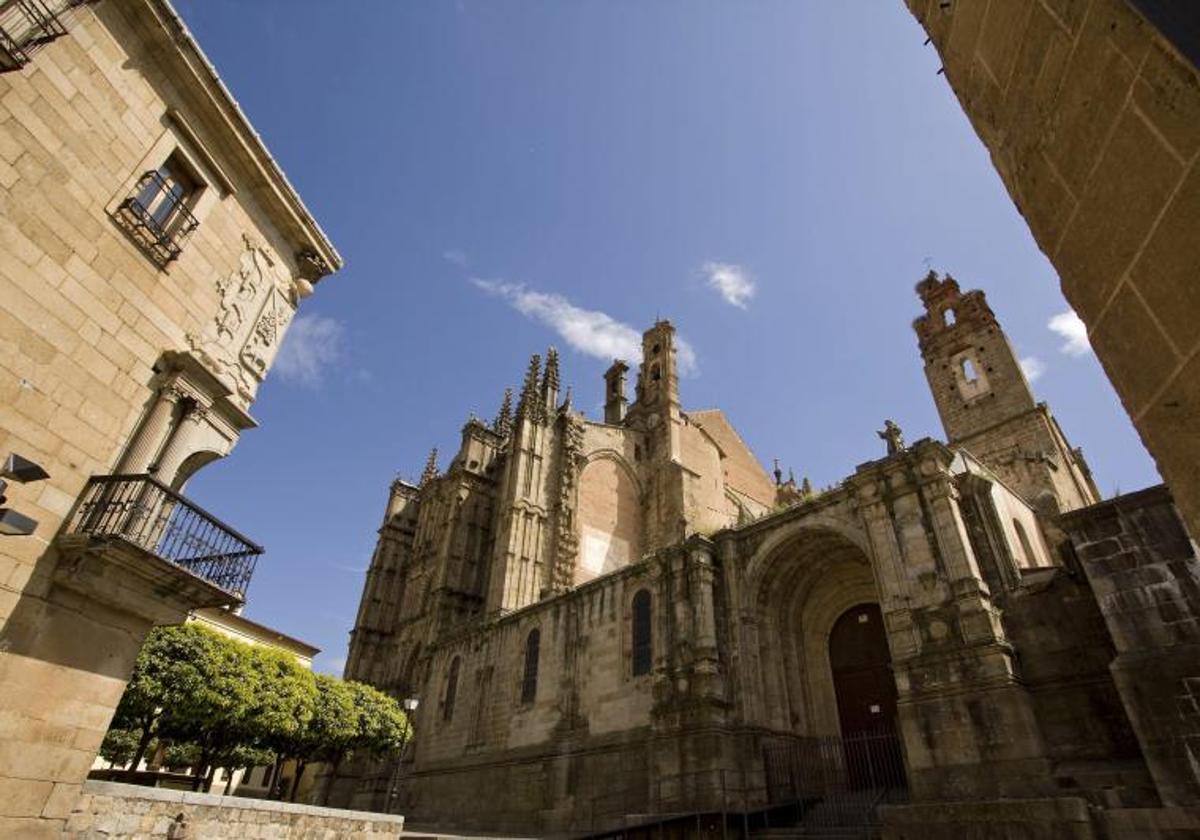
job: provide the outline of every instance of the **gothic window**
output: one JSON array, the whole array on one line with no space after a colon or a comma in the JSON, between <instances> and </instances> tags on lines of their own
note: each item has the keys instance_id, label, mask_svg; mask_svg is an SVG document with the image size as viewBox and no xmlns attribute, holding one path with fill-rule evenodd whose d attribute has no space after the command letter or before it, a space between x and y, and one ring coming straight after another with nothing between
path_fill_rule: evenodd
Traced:
<instances>
[{"instance_id":1,"label":"gothic window","mask_svg":"<svg viewBox=\"0 0 1200 840\"><path fill-rule=\"evenodd\" d=\"M525 648L525 656L521 696L521 704L530 704L536 700L540 646L540 630L536 628L531 630L527 638Z\"/></svg>"},{"instance_id":2,"label":"gothic window","mask_svg":"<svg viewBox=\"0 0 1200 840\"><path fill-rule=\"evenodd\" d=\"M636 592L632 602L632 676L640 676L651 673L652 661L651 597L646 589Z\"/></svg>"},{"instance_id":3,"label":"gothic window","mask_svg":"<svg viewBox=\"0 0 1200 840\"><path fill-rule=\"evenodd\" d=\"M1028 567L1033 567L1037 565L1037 559L1034 553L1032 545L1024 528L1021 522L1014 518L1013 523L1020 544L1025 566ZM1021 565L1019 561L1017 565Z\"/></svg>"},{"instance_id":4,"label":"gothic window","mask_svg":"<svg viewBox=\"0 0 1200 840\"><path fill-rule=\"evenodd\" d=\"M452 720L457 690L457 685L461 661L459 657L455 657L451 662L448 673L445 696L443 707L443 720L448 721Z\"/></svg>"},{"instance_id":5,"label":"gothic window","mask_svg":"<svg viewBox=\"0 0 1200 840\"><path fill-rule=\"evenodd\" d=\"M947 308L942 312L944 325L948 327L956 325L956 314L954 308Z\"/></svg>"}]
</instances>

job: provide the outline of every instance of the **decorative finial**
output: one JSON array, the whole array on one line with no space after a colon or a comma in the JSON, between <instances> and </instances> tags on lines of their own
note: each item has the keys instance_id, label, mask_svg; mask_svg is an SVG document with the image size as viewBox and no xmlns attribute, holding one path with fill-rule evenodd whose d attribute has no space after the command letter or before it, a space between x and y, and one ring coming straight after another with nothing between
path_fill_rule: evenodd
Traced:
<instances>
[{"instance_id":1,"label":"decorative finial","mask_svg":"<svg viewBox=\"0 0 1200 840\"><path fill-rule=\"evenodd\" d=\"M795 481L793 469L789 466L788 473L788 479L787 483L792 486L795 486Z\"/></svg>"},{"instance_id":2,"label":"decorative finial","mask_svg":"<svg viewBox=\"0 0 1200 840\"><path fill-rule=\"evenodd\" d=\"M774 467L773 473L775 480L775 484L778 486L782 484L782 471L777 458L773 459Z\"/></svg>"},{"instance_id":3,"label":"decorative finial","mask_svg":"<svg viewBox=\"0 0 1200 840\"><path fill-rule=\"evenodd\" d=\"M502 435L506 435L510 432L512 424L513 410L512 406L513 392L511 387L505 389L501 406L499 412L493 422L493 430Z\"/></svg>"},{"instance_id":4,"label":"decorative finial","mask_svg":"<svg viewBox=\"0 0 1200 840\"><path fill-rule=\"evenodd\" d=\"M558 391L559 387L559 360L557 351L555 347L551 346L547 351L545 368L542 381L542 390L544 394Z\"/></svg>"},{"instance_id":5,"label":"decorative finial","mask_svg":"<svg viewBox=\"0 0 1200 840\"><path fill-rule=\"evenodd\" d=\"M423 487L438 476L439 472L437 463L438 457L438 450L435 445L431 451L421 476L420 482L419 486Z\"/></svg>"},{"instance_id":6,"label":"decorative finial","mask_svg":"<svg viewBox=\"0 0 1200 840\"><path fill-rule=\"evenodd\" d=\"M807 476L803 477L800 489L803 496L811 496L813 493L813 488L809 478Z\"/></svg>"},{"instance_id":7,"label":"decorative finial","mask_svg":"<svg viewBox=\"0 0 1200 840\"><path fill-rule=\"evenodd\" d=\"M559 409L560 412L569 412L572 408L572 387L568 384L565 394L565 399Z\"/></svg>"},{"instance_id":8,"label":"decorative finial","mask_svg":"<svg viewBox=\"0 0 1200 840\"><path fill-rule=\"evenodd\" d=\"M886 442L887 446L887 455L893 455L905 451L905 445L902 431L898 425L891 419L887 419L883 430L877 431L878 437Z\"/></svg>"},{"instance_id":9,"label":"decorative finial","mask_svg":"<svg viewBox=\"0 0 1200 840\"><path fill-rule=\"evenodd\" d=\"M540 419L539 408L542 404L538 398L539 378L541 363L541 356L535 353L531 358L516 411L518 417L528 417L536 422Z\"/></svg>"}]
</instances>

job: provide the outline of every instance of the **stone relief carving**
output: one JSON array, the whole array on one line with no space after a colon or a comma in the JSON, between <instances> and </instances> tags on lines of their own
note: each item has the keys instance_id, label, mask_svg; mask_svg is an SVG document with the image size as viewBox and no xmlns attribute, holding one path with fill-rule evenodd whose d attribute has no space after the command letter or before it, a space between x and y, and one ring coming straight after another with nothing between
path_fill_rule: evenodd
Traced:
<instances>
[{"instance_id":1,"label":"stone relief carving","mask_svg":"<svg viewBox=\"0 0 1200 840\"><path fill-rule=\"evenodd\" d=\"M232 399L243 407L249 405L277 352L284 333L304 292L298 284L309 285L303 279L284 276L272 255L252 235L243 235L246 247L235 270L215 283L220 302L212 321L201 336L188 335L188 345L212 372L226 383L233 393Z\"/></svg>"}]
</instances>

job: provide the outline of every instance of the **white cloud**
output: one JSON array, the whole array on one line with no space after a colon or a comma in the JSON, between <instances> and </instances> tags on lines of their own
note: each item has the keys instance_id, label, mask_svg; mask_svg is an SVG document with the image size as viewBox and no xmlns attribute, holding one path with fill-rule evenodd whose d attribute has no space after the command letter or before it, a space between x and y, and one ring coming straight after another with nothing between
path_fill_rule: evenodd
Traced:
<instances>
[{"instance_id":1,"label":"white cloud","mask_svg":"<svg viewBox=\"0 0 1200 840\"><path fill-rule=\"evenodd\" d=\"M1034 356L1028 356L1020 359L1020 365L1025 375L1030 382L1033 382L1040 378L1047 368L1046 364L1041 360Z\"/></svg>"},{"instance_id":2,"label":"white cloud","mask_svg":"<svg viewBox=\"0 0 1200 840\"><path fill-rule=\"evenodd\" d=\"M1050 319L1047 325L1050 330L1057 334L1066 341L1059 347L1060 351L1072 356L1080 356L1091 352L1091 346L1088 338L1086 326L1073 310L1069 310L1056 315Z\"/></svg>"},{"instance_id":3,"label":"white cloud","mask_svg":"<svg viewBox=\"0 0 1200 840\"><path fill-rule=\"evenodd\" d=\"M296 317L287 332L274 365L274 370L286 381L314 388L321 383L326 369L342 358L344 330L343 325L335 319L317 314L307 314Z\"/></svg>"},{"instance_id":4,"label":"white cloud","mask_svg":"<svg viewBox=\"0 0 1200 840\"><path fill-rule=\"evenodd\" d=\"M709 286L717 291L726 302L738 308L747 309L749 301L755 296L757 289L755 281L742 266L709 261L701 267Z\"/></svg>"},{"instance_id":5,"label":"white cloud","mask_svg":"<svg viewBox=\"0 0 1200 840\"><path fill-rule=\"evenodd\" d=\"M616 320L604 312L579 308L561 295L536 291L519 284L475 278L470 281L478 288L507 302L520 313L553 329L573 348L584 354L606 360L620 358L633 362L641 357L641 333L629 325ZM679 372L684 375L694 374L697 369L697 358L693 348L677 334L676 344Z\"/></svg>"},{"instance_id":6,"label":"white cloud","mask_svg":"<svg viewBox=\"0 0 1200 840\"><path fill-rule=\"evenodd\" d=\"M460 268L467 268L469 260L466 254L460 250L454 249L443 250L442 256L446 261Z\"/></svg>"}]
</instances>

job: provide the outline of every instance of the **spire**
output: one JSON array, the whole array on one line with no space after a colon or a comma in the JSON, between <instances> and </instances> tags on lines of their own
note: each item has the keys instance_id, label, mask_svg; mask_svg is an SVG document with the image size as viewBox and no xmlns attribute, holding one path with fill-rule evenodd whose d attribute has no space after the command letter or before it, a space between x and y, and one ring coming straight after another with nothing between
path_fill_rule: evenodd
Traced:
<instances>
[{"instance_id":1,"label":"spire","mask_svg":"<svg viewBox=\"0 0 1200 840\"><path fill-rule=\"evenodd\" d=\"M435 445L431 451L421 476L419 486L423 487L438 476L439 472L437 463L438 457L438 450Z\"/></svg>"},{"instance_id":2,"label":"spire","mask_svg":"<svg viewBox=\"0 0 1200 840\"><path fill-rule=\"evenodd\" d=\"M559 388L559 369L558 354L556 349L552 345L547 351L545 368L542 380L542 391L544 395L552 392L556 394Z\"/></svg>"},{"instance_id":3,"label":"spire","mask_svg":"<svg viewBox=\"0 0 1200 840\"><path fill-rule=\"evenodd\" d=\"M493 430L502 435L507 435L511 429L513 414L513 408L512 404L513 394L512 388L506 388L504 394L501 406L498 414L493 422Z\"/></svg>"},{"instance_id":4,"label":"spire","mask_svg":"<svg viewBox=\"0 0 1200 840\"><path fill-rule=\"evenodd\" d=\"M531 358L526 375L516 413L518 418L527 417L535 422L541 419L538 385L541 362L539 354L534 354Z\"/></svg>"},{"instance_id":5,"label":"spire","mask_svg":"<svg viewBox=\"0 0 1200 840\"><path fill-rule=\"evenodd\" d=\"M572 390L571 386L568 386L565 395L564 403L559 407L559 412L569 412L572 408Z\"/></svg>"},{"instance_id":6,"label":"spire","mask_svg":"<svg viewBox=\"0 0 1200 840\"><path fill-rule=\"evenodd\" d=\"M800 490L805 497L813 495L813 488L809 479L806 475L802 481Z\"/></svg>"},{"instance_id":7,"label":"spire","mask_svg":"<svg viewBox=\"0 0 1200 840\"><path fill-rule=\"evenodd\" d=\"M782 471L777 458L773 459L774 463L773 476L774 474L775 484L778 486L782 485Z\"/></svg>"}]
</instances>

